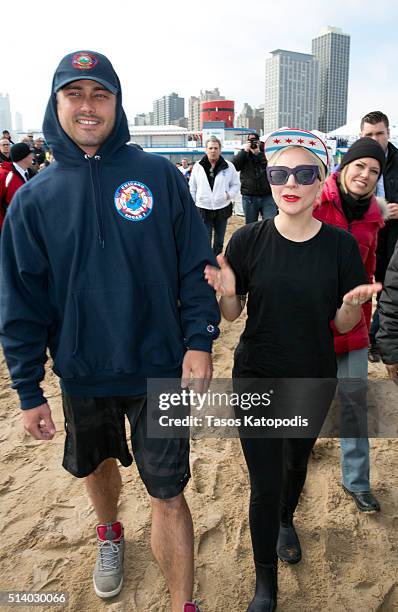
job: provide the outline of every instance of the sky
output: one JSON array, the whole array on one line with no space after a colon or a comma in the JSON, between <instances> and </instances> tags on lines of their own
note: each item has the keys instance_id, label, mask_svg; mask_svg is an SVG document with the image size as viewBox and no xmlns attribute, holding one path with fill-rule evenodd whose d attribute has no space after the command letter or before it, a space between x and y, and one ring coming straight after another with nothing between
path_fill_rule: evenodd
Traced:
<instances>
[{"instance_id":1,"label":"sky","mask_svg":"<svg viewBox=\"0 0 398 612\"><path fill-rule=\"evenodd\" d=\"M398 19L398 3L394 0L331 0L324 1L304 0L249 0L145 0L97 0L89 2L59 0L52 3L36 3L20 0L16 5L6 1L1 11L2 23L0 74L0 93L9 93L12 113L22 112L24 129L40 128L50 91L52 76L61 58L72 51L91 50L102 52L112 61L122 83L124 107L130 122L137 113L151 111L153 100L174 91L186 99L186 115L188 96L198 95L200 90L218 87L225 98L235 100L235 112L240 113L244 102L257 106L264 103L265 60L269 52L278 48L307 53L311 53L311 41L326 24L338 27L351 36L350 72L347 121L353 121L372 110L382 110L389 116L391 124L398 125L398 38L396 34Z\"/></svg>"}]
</instances>

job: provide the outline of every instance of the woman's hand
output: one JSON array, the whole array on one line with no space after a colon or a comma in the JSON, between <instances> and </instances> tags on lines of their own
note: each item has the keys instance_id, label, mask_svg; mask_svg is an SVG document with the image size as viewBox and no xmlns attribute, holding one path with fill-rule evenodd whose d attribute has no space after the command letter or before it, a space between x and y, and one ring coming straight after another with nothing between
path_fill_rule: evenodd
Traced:
<instances>
[{"instance_id":1,"label":"woman's hand","mask_svg":"<svg viewBox=\"0 0 398 612\"><path fill-rule=\"evenodd\" d=\"M216 257L220 268L208 265L205 269L204 274L206 280L221 296L219 303L222 314L229 321L234 321L241 314L244 304L236 294L236 282L235 275L226 258L220 254Z\"/></svg>"},{"instance_id":2,"label":"woman's hand","mask_svg":"<svg viewBox=\"0 0 398 612\"><path fill-rule=\"evenodd\" d=\"M356 306L361 305L370 300L372 296L376 294L382 290L382 283L374 283L372 284L360 285L356 287L352 290L345 294L343 298L343 304L350 306Z\"/></svg>"},{"instance_id":3,"label":"woman's hand","mask_svg":"<svg viewBox=\"0 0 398 612\"><path fill-rule=\"evenodd\" d=\"M334 323L338 332L342 334L348 332L360 321L361 315L361 306L372 298L372 296L382 290L382 286L381 283L373 283L375 284L359 285L344 295L342 306L337 311L334 319Z\"/></svg>"},{"instance_id":4,"label":"woman's hand","mask_svg":"<svg viewBox=\"0 0 398 612\"><path fill-rule=\"evenodd\" d=\"M211 286L224 297L232 297L236 295L236 285L235 274L224 256L220 254L217 257L217 261L220 267L219 269L213 266L207 265L204 272L204 276L208 283Z\"/></svg>"}]
</instances>

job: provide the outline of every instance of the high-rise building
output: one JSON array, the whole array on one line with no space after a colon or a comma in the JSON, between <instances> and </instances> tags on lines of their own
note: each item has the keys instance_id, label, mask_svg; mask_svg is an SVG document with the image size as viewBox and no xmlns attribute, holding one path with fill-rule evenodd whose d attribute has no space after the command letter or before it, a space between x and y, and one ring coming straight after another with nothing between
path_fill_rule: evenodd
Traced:
<instances>
[{"instance_id":1,"label":"high-rise building","mask_svg":"<svg viewBox=\"0 0 398 612\"><path fill-rule=\"evenodd\" d=\"M134 125L137 126L153 125L154 123L154 114L153 112L150 112L146 113L140 113L135 116L134 121Z\"/></svg>"},{"instance_id":2,"label":"high-rise building","mask_svg":"<svg viewBox=\"0 0 398 612\"><path fill-rule=\"evenodd\" d=\"M321 30L320 34L312 40L312 52L319 62L319 116L318 129L326 133L346 124L347 116L347 104L349 71L350 37L339 28L327 26Z\"/></svg>"},{"instance_id":3,"label":"high-rise building","mask_svg":"<svg viewBox=\"0 0 398 612\"><path fill-rule=\"evenodd\" d=\"M154 121L154 125L179 125L179 123L184 116L184 108L185 102L184 98L179 97L177 93L174 92L169 95L166 95L154 101L153 105Z\"/></svg>"},{"instance_id":4,"label":"high-rise building","mask_svg":"<svg viewBox=\"0 0 398 612\"><path fill-rule=\"evenodd\" d=\"M235 123L235 127L240 128L245 128L250 129L254 131L260 135L263 131L264 125L264 107L256 108L253 109L248 103L245 103L241 112L236 118Z\"/></svg>"},{"instance_id":5,"label":"high-rise building","mask_svg":"<svg viewBox=\"0 0 398 612\"><path fill-rule=\"evenodd\" d=\"M11 133L12 127L11 113L10 106L9 95L4 93L4 95L0 93L0 133L4 130L9 130Z\"/></svg>"},{"instance_id":6,"label":"high-rise building","mask_svg":"<svg viewBox=\"0 0 398 612\"><path fill-rule=\"evenodd\" d=\"M318 121L318 62L312 55L277 49L271 52L271 57L266 59L265 80L264 131L269 132L283 126L296 127L310 130L316 128Z\"/></svg>"},{"instance_id":7,"label":"high-rise building","mask_svg":"<svg viewBox=\"0 0 398 612\"><path fill-rule=\"evenodd\" d=\"M215 88L211 90L201 90L200 93L200 100L203 102L215 100L225 100L225 97L220 95L220 93L219 88Z\"/></svg>"},{"instance_id":8,"label":"high-rise building","mask_svg":"<svg viewBox=\"0 0 398 612\"><path fill-rule=\"evenodd\" d=\"M191 96L188 102L188 129L191 131L200 131L201 127L200 126L200 101L199 97Z\"/></svg>"},{"instance_id":9,"label":"high-rise building","mask_svg":"<svg viewBox=\"0 0 398 612\"><path fill-rule=\"evenodd\" d=\"M19 133L23 132L23 117L21 113L17 111L15 113L15 130L18 134Z\"/></svg>"}]
</instances>

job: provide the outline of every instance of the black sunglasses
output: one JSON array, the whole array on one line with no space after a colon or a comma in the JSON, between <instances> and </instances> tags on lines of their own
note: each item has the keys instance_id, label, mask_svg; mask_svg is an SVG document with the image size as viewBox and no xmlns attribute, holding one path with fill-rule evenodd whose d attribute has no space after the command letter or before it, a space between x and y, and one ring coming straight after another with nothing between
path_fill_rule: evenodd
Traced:
<instances>
[{"instance_id":1,"label":"black sunglasses","mask_svg":"<svg viewBox=\"0 0 398 612\"><path fill-rule=\"evenodd\" d=\"M270 184L280 186L286 184L291 174L293 175L297 184L304 185L310 185L314 183L316 179L320 179L320 173L317 165L300 165L293 168L282 166L275 166L267 167L267 176Z\"/></svg>"}]
</instances>

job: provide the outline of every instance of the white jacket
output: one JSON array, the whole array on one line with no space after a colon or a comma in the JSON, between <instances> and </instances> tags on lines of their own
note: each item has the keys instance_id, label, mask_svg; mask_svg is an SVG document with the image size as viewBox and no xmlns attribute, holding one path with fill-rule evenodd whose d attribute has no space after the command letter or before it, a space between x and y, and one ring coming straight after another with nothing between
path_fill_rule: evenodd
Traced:
<instances>
[{"instance_id":1,"label":"white jacket","mask_svg":"<svg viewBox=\"0 0 398 612\"><path fill-rule=\"evenodd\" d=\"M217 210L226 207L240 191L240 183L239 176L234 166L231 162L225 160L229 167L217 173L214 183L213 190L211 190L205 170L199 161L193 167L189 183L189 186L192 197L198 207L210 210Z\"/></svg>"}]
</instances>

